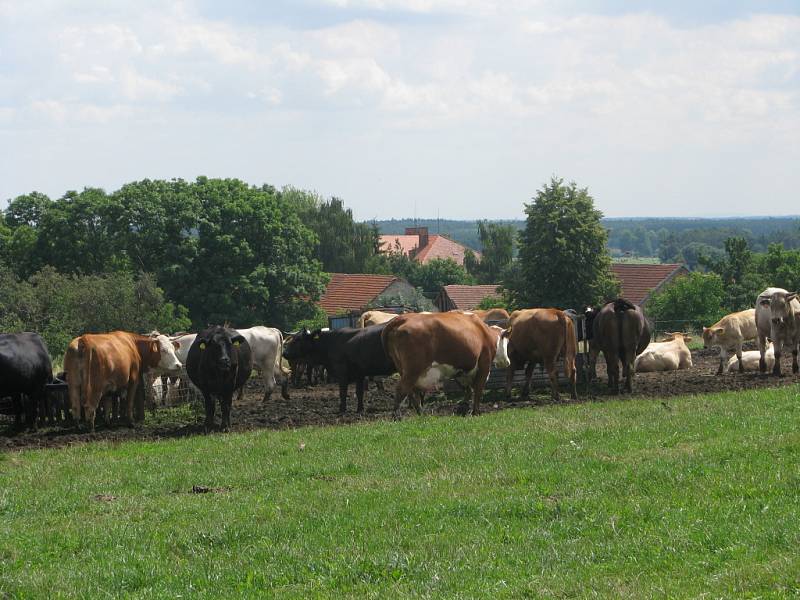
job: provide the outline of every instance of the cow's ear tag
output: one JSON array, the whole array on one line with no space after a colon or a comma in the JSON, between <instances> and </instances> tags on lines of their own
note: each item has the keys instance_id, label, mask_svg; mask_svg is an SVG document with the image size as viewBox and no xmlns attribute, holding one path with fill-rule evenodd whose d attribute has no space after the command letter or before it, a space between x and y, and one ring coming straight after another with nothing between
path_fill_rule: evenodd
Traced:
<instances>
[{"instance_id":1,"label":"cow's ear tag","mask_svg":"<svg viewBox=\"0 0 800 600\"><path fill-rule=\"evenodd\" d=\"M200 350L204 350L206 348L206 344L205 343L201 343L199 346Z\"/></svg>"},{"instance_id":2,"label":"cow's ear tag","mask_svg":"<svg viewBox=\"0 0 800 600\"><path fill-rule=\"evenodd\" d=\"M235 346L239 346L240 344L241 343L237 340L238 341L233 342L234 347Z\"/></svg>"},{"instance_id":3,"label":"cow's ear tag","mask_svg":"<svg viewBox=\"0 0 800 600\"><path fill-rule=\"evenodd\" d=\"M318 334L314 335L313 338L314 340L318 340L320 339L320 335Z\"/></svg>"}]
</instances>

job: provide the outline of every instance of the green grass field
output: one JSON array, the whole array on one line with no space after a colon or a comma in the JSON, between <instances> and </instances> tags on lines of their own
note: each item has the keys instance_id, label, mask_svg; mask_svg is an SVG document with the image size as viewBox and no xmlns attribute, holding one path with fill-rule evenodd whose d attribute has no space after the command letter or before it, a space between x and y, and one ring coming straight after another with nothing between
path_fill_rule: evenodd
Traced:
<instances>
[{"instance_id":1,"label":"green grass field","mask_svg":"<svg viewBox=\"0 0 800 600\"><path fill-rule=\"evenodd\" d=\"M77 597L430 597L434 598L665 597L782 597L800 594L800 412L796 386L757 392L652 400L627 400L508 410L478 418L411 417L403 421L277 432L267 431L115 445L99 444L0 455L0 598ZM212 488L208 493L190 493L194 485Z\"/></svg>"}]
</instances>

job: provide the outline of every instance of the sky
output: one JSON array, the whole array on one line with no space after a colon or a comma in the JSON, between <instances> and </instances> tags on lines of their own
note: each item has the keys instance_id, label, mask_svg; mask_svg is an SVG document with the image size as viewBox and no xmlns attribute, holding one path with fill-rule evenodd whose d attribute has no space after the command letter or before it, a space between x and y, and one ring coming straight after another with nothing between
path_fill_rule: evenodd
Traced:
<instances>
[{"instance_id":1,"label":"sky","mask_svg":"<svg viewBox=\"0 0 800 600\"><path fill-rule=\"evenodd\" d=\"M657 216L685 217L800 214L800 1L451 0L208 0L152 1L74 0L0 1L0 202L37 190L56 198L68 191L99 186L111 192L127 182L147 178L233 177L258 185L292 186L342 198L358 219L417 217L521 219L524 206L553 175L587 188L606 217Z\"/></svg>"}]
</instances>

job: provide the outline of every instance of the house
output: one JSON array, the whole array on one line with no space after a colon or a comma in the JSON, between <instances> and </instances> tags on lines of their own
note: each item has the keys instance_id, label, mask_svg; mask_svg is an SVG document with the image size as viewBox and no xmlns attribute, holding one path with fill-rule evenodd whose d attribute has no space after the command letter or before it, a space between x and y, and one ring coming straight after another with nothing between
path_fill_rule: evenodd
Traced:
<instances>
[{"instance_id":1,"label":"house","mask_svg":"<svg viewBox=\"0 0 800 600\"><path fill-rule=\"evenodd\" d=\"M430 235L427 227L410 227L405 229L405 234L389 234L380 236L380 247L383 252L401 252L423 264L436 258L443 259L449 258L463 266L465 254L468 248L442 235ZM472 250L473 254L479 259L481 255L479 252Z\"/></svg>"},{"instance_id":2,"label":"house","mask_svg":"<svg viewBox=\"0 0 800 600\"><path fill-rule=\"evenodd\" d=\"M351 313L361 313L367 305L382 295L392 296L400 294L411 295L416 289L403 279L392 275L354 274L332 273L330 281L318 304L329 317Z\"/></svg>"},{"instance_id":3,"label":"house","mask_svg":"<svg viewBox=\"0 0 800 600\"><path fill-rule=\"evenodd\" d=\"M683 264L644 264L612 263L612 271L621 284L621 296L638 305L645 304L652 294L677 277L688 274L689 270Z\"/></svg>"},{"instance_id":4,"label":"house","mask_svg":"<svg viewBox=\"0 0 800 600\"><path fill-rule=\"evenodd\" d=\"M470 310L475 309L484 298L491 296L499 297L498 284L482 285L460 285L455 284L443 286L434 302L441 312L457 309L462 310Z\"/></svg>"}]
</instances>

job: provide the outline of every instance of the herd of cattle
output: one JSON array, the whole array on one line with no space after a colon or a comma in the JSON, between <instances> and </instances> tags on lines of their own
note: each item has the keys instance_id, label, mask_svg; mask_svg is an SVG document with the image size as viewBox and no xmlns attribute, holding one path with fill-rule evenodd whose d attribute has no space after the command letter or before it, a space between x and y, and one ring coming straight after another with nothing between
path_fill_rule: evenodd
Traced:
<instances>
[{"instance_id":1,"label":"herd of cattle","mask_svg":"<svg viewBox=\"0 0 800 600\"><path fill-rule=\"evenodd\" d=\"M283 396L288 399L289 365L293 370L321 365L339 386L340 411L345 412L349 383L356 385L357 411L362 412L366 379L398 374L393 410L399 415L401 403L408 398L418 413L425 393L449 378L459 383L472 401L471 412L478 415L484 388L492 366L507 370L505 393L510 398L514 372L525 369L525 381L520 397L527 397L534 366L540 363L548 375L553 399L559 400L559 367L563 367L572 399L577 397L575 364L579 340L588 341L590 373L594 378L596 359L601 352L606 360L609 387L617 394L623 377L625 390L632 391L634 372L677 370L693 366L686 335L676 331L659 342L651 342L651 328L641 309L621 297L600 307L586 309L581 327L576 327L576 312L547 308L530 308L508 314L505 310L391 314L373 310L363 314L356 328L304 330L284 336L278 329L261 326L239 330L217 325L197 334L181 334L171 337L155 332L147 335L119 332L81 335L70 342L64 357L64 372L54 379L48 349L37 333L0 334L0 399L10 398L19 424L23 414L32 429L48 410L48 391L61 379L68 388L68 413L79 427L83 420L92 431L100 406L107 424L115 401L126 406L126 422L133 423L136 398L143 398L144 372L150 372L163 386L194 385L204 397L206 430L213 428L216 401L220 403L222 429L228 430L233 395L240 394L254 369L263 376L265 403L280 381ZM785 348L793 352L793 373L798 371L797 353L800 342L800 303L795 294L779 288L769 288L756 298L755 308L732 314L702 331L705 347L720 347L719 375L724 369L757 370L781 374L780 358ZM758 339L758 352L742 352L743 342Z\"/></svg>"}]
</instances>

